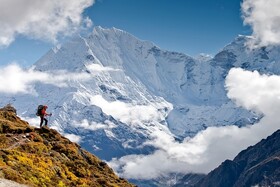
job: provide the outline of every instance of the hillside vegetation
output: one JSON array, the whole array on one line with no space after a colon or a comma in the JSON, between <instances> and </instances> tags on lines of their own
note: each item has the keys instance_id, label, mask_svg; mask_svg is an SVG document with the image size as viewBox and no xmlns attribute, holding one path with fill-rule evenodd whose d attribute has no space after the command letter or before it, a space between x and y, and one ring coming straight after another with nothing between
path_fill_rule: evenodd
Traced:
<instances>
[{"instance_id":1,"label":"hillside vegetation","mask_svg":"<svg viewBox=\"0 0 280 187\"><path fill-rule=\"evenodd\" d=\"M79 186L84 187L88 186L95 187L103 186L114 187L129 187L134 186L123 179L116 176L111 168L109 168L107 164L88 152L84 150L77 144L72 142L58 133L56 130L50 129L45 127L40 129L32 127L26 122L17 117L14 112L1 109L0 112L0 178L4 178L23 184L30 186L50 187Z\"/></svg>"}]
</instances>

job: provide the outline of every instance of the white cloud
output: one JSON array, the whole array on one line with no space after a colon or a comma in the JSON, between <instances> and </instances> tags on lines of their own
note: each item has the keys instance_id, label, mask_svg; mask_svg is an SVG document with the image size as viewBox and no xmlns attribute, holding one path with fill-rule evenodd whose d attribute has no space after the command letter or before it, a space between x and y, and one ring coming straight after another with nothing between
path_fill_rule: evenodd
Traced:
<instances>
[{"instance_id":1,"label":"white cloud","mask_svg":"<svg viewBox=\"0 0 280 187\"><path fill-rule=\"evenodd\" d=\"M168 172L181 172L183 173L186 169L186 165L176 161L175 159L169 157L164 151L160 150L158 152L157 150L154 154L148 155L131 155L123 157L119 159L114 159L108 164L116 171L121 168L122 172L121 171L121 175L127 177L127 178L140 179L154 179L160 176L164 176L164 174L168 174Z\"/></svg>"},{"instance_id":2,"label":"white cloud","mask_svg":"<svg viewBox=\"0 0 280 187\"><path fill-rule=\"evenodd\" d=\"M256 71L252 72L248 71L245 71L240 68L231 69L229 73L226 81L229 92L228 93L228 97L235 100L238 104L250 110L256 110L263 113L267 113L268 110L270 114L271 113L276 110L280 103L280 80L279 76L275 75L261 75Z\"/></svg>"},{"instance_id":3,"label":"white cloud","mask_svg":"<svg viewBox=\"0 0 280 187\"><path fill-rule=\"evenodd\" d=\"M152 154L148 155L131 155L123 157L119 159L113 159L110 164L119 174L127 178L144 179L156 178L174 172L188 173L189 172L206 173L217 167L220 163L226 159L232 159L242 150L266 137L271 134L279 128L280 120L279 111L280 113L280 76L274 76L261 75L257 72L251 72L240 69L232 69L229 73L226 79L226 87L228 91L228 96L242 106L250 110L261 112L264 116L259 123L253 125L240 128L235 126L219 127L211 127L199 133L194 138L187 138L181 143L174 140L174 138L162 131L154 131L152 140L146 143L154 146L159 149Z\"/></svg>"},{"instance_id":4,"label":"white cloud","mask_svg":"<svg viewBox=\"0 0 280 187\"><path fill-rule=\"evenodd\" d=\"M111 67L106 67L99 64L89 64L91 65L87 65L87 69L91 72L94 73L103 72L116 71L120 71L120 69L115 69Z\"/></svg>"},{"instance_id":5,"label":"white cloud","mask_svg":"<svg viewBox=\"0 0 280 187\"><path fill-rule=\"evenodd\" d=\"M66 133L62 135L64 136L70 140L71 141L76 143L80 143L82 139L81 137L74 134L69 134Z\"/></svg>"},{"instance_id":6,"label":"white cloud","mask_svg":"<svg viewBox=\"0 0 280 187\"><path fill-rule=\"evenodd\" d=\"M116 125L111 122L106 120L104 123L105 124L99 123L93 122L95 121L90 122L86 119L83 120L79 122L75 121L73 122L73 126L77 128L82 128L95 131L95 130L104 129L111 129L116 127Z\"/></svg>"},{"instance_id":7,"label":"white cloud","mask_svg":"<svg viewBox=\"0 0 280 187\"><path fill-rule=\"evenodd\" d=\"M0 69L0 92L9 93L28 93L26 92L35 93L31 84L35 82L35 81L44 80L48 79L48 75L44 73L36 72L35 72L31 70L25 70L21 69L18 65L14 64L13 64Z\"/></svg>"},{"instance_id":8,"label":"white cloud","mask_svg":"<svg viewBox=\"0 0 280 187\"><path fill-rule=\"evenodd\" d=\"M280 5L280 1L278 0L244 0L242 4L242 9L243 13L244 23L249 25L252 27L253 31L253 35L255 38L255 40L252 40L250 44L254 46L263 46L273 44L271 45L276 45L280 44L280 13L279 9Z\"/></svg>"},{"instance_id":9,"label":"white cloud","mask_svg":"<svg viewBox=\"0 0 280 187\"><path fill-rule=\"evenodd\" d=\"M38 82L44 83L47 84L51 84L59 87L63 87L67 86L67 82L72 80L76 80L85 81L90 79L91 77L89 74L85 73L72 73L65 71L57 71L50 73L36 71L33 69L23 69L19 66L16 64L12 64L7 66L6 67L0 68L0 93L12 93L10 94L23 93L36 94L36 91L34 89L34 84Z\"/></svg>"},{"instance_id":10,"label":"white cloud","mask_svg":"<svg viewBox=\"0 0 280 187\"><path fill-rule=\"evenodd\" d=\"M36 117L35 118L29 117L19 116L22 120L27 121L31 126L39 128L40 124L39 126L40 122L40 118Z\"/></svg>"},{"instance_id":11,"label":"white cloud","mask_svg":"<svg viewBox=\"0 0 280 187\"><path fill-rule=\"evenodd\" d=\"M91 26L91 22L89 18L83 18L82 14L85 9L91 6L94 2L94 0L61 0L57 1L53 0L0 0L0 23L1 27L0 34L0 46L8 46L14 40L17 35L24 35L31 38L40 39L55 42L60 34L63 36L72 34L80 29L82 25Z\"/></svg>"},{"instance_id":12,"label":"white cloud","mask_svg":"<svg viewBox=\"0 0 280 187\"><path fill-rule=\"evenodd\" d=\"M157 109L162 108L166 107L170 108L172 107L170 104L162 102L163 103L151 103L148 105L135 105L130 103L126 103L116 100L118 101L109 102L104 99L101 95L98 95L91 97L91 103L94 105L98 106L108 115L110 115L119 120L127 124L136 125L142 124L146 122L156 121L160 121L164 119L166 112L160 113Z\"/></svg>"}]
</instances>

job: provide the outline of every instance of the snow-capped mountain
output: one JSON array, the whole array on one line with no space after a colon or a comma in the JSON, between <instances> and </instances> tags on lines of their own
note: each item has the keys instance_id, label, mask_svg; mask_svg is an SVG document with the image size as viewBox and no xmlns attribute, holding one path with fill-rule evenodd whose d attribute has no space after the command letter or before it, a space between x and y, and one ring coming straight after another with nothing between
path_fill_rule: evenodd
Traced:
<instances>
[{"instance_id":1,"label":"snow-capped mountain","mask_svg":"<svg viewBox=\"0 0 280 187\"><path fill-rule=\"evenodd\" d=\"M133 106L140 105L146 105L149 103L169 102L160 108L166 110L161 120L167 125L169 129L175 136L184 137L195 134L208 126L236 124L241 125L253 122L249 119L254 119L253 115L241 109L236 110L234 104L227 99L224 87L224 77L228 70L227 68L217 68L215 62L221 60L221 55L217 56L211 61L206 62L194 59L181 53L171 52L162 50L150 42L141 41L127 33L123 31L115 29L108 30L97 27L89 38L84 38L80 37L73 41L69 42L58 49L52 50L40 60L36 64L36 69L43 71L62 70L81 72L94 71L94 65L110 69L115 71L108 71L102 75L98 75L99 79L84 86L86 89L79 92L80 95L90 91L90 95L100 95L108 101L112 101L121 100L125 103L133 103Z\"/></svg>"},{"instance_id":2,"label":"snow-capped mountain","mask_svg":"<svg viewBox=\"0 0 280 187\"><path fill-rule=\"evenodd\" d=\"M51 50L34 65L34 70L50 74L54 73L62 78L67 77L67 81L62 85L37 83L34 88L36 94L32 95L24 94L13 96L1 96L1 106L11 102L18 110L18 114L26 119L35 118L34 114L38 104L44 103L48 105L53 114L50 120L52 126L70 137L80 140L80 144L85 148L103 159L109 160L115 157L119 157L133 153L149 153L154 149L152 145L145 144L145 141L151 139L151 134L155 131L162 131L179 139L194 135L198 132L210 126L221 126L234 124L240 126L256 122L262 116L238 107L227 98L224 83L228 71L233 67L240 67L251 70L257 69L261 72L280 74L279 48L263 48L250 51L246 50L245 44L249 37L239 36L212 58L193 58L181 53L167 51L161 49L151 42L140 40L128 33L117 29L104 29L100 27L96 27L90 36L86 38L80 36L66 43Z\"/></svg>"}]
</instances>

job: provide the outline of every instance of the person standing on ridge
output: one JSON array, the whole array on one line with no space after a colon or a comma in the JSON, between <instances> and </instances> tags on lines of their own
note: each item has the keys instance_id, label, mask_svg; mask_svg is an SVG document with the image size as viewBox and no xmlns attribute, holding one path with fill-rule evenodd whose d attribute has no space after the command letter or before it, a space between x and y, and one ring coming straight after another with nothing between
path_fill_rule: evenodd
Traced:
<instances>
[{"instance_id":1,"label":"person standing on ridge","mask_svg":"<svg viewBox=\"0 0 280 187\"><path fill-rule=\"evenodd\" d=\"M44 117L49 116L53 115L50 113L49 115L46 111L48 107L45 105L43 106L42 107L40 113L39 111L40 121L41 119L40 124L40 129L42 127L44 120L45 122L45 126L47 126L48 122L48 120Z\"/></svg>"}]
</instances>

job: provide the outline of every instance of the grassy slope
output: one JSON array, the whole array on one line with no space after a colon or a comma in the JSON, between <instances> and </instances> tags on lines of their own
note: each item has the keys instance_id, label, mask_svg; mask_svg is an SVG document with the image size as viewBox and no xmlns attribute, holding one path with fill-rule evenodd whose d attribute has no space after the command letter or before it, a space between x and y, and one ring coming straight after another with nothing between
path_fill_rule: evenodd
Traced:
<instances>
[{"instance_id":1,"label":"grassy slope","mask_svg":"<svg viewBox=\"0 0 280 187\"><path fill-rule=\"evenodd\" d=\"M88 152L80 148L81 147L62 136L55 130L47 128L40 129L29 126L29 124L21 119L11 112L4 111L0 111L0 177L15 181L19 183L26 184L32 186L48 186L52 187L57 186L89 186L96 187L100 186L117 187L129 187L133 185L115 175L111 168L108 167L107 164Z\"/></svg>"}]
</instances>

